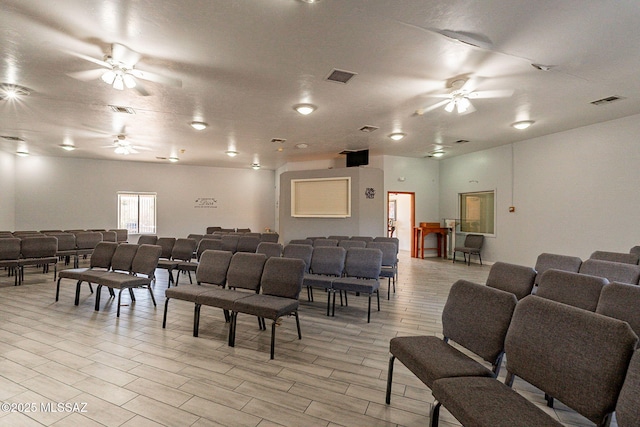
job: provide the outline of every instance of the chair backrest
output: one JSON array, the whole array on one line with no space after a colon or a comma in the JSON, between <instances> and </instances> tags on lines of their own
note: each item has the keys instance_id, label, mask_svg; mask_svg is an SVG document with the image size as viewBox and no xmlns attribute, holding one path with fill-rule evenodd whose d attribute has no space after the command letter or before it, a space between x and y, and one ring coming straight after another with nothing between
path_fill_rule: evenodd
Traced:
<instances>
[{"instance_id":1,"label":"chair backrest","mask_svg":"<svg viewBox=\"0 0 640 427\"><path fill-rule=\"evenodd\" d=\"M207 250L222 250L222 241L219 239L202 239L198 245L196 252L196 260L200 260L203 252Z\"/></svg>"},{"instance_id":2,"label":"chair backrest","mask_svg":"<svg viewBox=\"0 0 640 427\"><path fill-rule=\"evenodd\" d=\"M383 254L380 249L360 248L350 248L347 252L345 262L344 273L345 271L346 276L368 279L378 279L381 271Z\"/></svg>"},{"instance_id":3,"label":"chair backrest","mask_svg":"<svg viewBox=\"0 0 640 427\"><path fill-rule=\"evenodd\" d=\"M236 231L238 233L250 233L251 231L251 229L249 228L236 228L235 232Z\"/></svg>"},{"instance_id":4,"label":"chair backrest","mask_svg":"<svg viewBox=\"0 0 640 427\"><path fill-rule=\"evenodd\" d=\"M57 238L58 242L58 252L65 251L75 251L76 247L76 239L75 234L71 233L55 232L47 233L48 236L53 236Z\"/></svg>"},{"instance_id":5,"label":"chair backrest","mask_svg":"<svg viewBox=\"0 0 640 427\"><path fill-rule=\"evenodd\" d=\"M350 240L340 240L338 244L339 247L342 247L346 249L353 248L364 248L367 246L367 242L362 240L352 240L348 239Z\"/></svg>"},{"instance_id":6,"label":"chair backrest","mask_svg":"<svg viewBox=\"0 0 640 427\"><path fill-rule=\"evenodd\" d=\"M523 379L576 411L599 426L615 408L616 401L624 380L626 370L637 343L638 338L628 323L557 302L534 296L529 296L518 302L505 341L506 367L509 372Z\"/></svg>"},{"instance_id":7,"label":"chair backrest","mask_svg":"<svg viewBox=\"0 0 640 427\"><path fill-rule=\"evenodd\" d=\"M239 252L251 252L255 253L260 242L260 237L244 235L239 237L237 244L236 251Z\"/></svg>"},{"instance_id":8,"label":"chair backrest","mask_svg":"<svg viewBox=\"0 0 640 427\"><path fill-rule=\"evenodd\" d=\"M539 284L540 279L543 273L548 269L554 269L578 273L583 260L578 257L565 255L546 253L541 253L538 257L534 268L537 273L535 284Z\"/></svg>"},{"instance_id":9,"label":"chair backrest","mask_svg":"<svg viewBox=\"0 0 640 427\"><path fill-rule=\"evenodd\" d=\"M331 235L327 237L329 239L341 241L342 240L348 240L349 238L349 236L337 235Z\"/></svg>"},{"instance_id":10,"label":"chair backrest","mask_svg":"<svg viewBox=\"0 0 640 427\"><path fill-rule=\"evenodd\" d=\"M537 296L570 305L576 307L595 312L603 289L609 282L606 278L552 269L548 269L542 276L541 280L536 293Z\"/></svg>"},{"instance_id":11,"label":"chair backrest","mask_svg":"<svg viewBox=\"0 0 640 427\"><path fill-rule=\"evenodd\" d=\"M312 249L310 265L310 271L314 274L320 274L336 276L341 276L344 270L346 255L347 252L344 248L335 246L321 246ZM302 247L307 245L298 245ZM289 256L289 253L284 256Z\"/></svg>"},{"instance_id":12,"label":"chair backrest","mask_svg":"<svg viewBox=\"0 0 640 427\"><path fill-rule=\"evenodd\" d=\"M216 231L221 231L222 229L222 227L216 226L211 226L206 228L206 234L212 234Z\"/></svg>"},{"instance_id":13,"label":"chair backrest","mask_svg":"<svg viewBox=\"0 0 640 427\"><path fill-rule=\"evenodd\" d=\"M640 396L640 350L637 350L633 355L627 370L624 383L619 395L616 407L616 418L618 427L636 427L640 425L640 406L638 403L638 396Z\"/></svg>"},{"instance_id":14,"label":"chair backrest","mask_svg":"<svg viewBox=\"0 0 640 427\"><path fill-rule=\"evenodd\" d=\"M397 256L396 245L391 242L373 241L366 243L366 248L378 249L382 251L382 266L395 266L397 260Z\"/></svg>"},{"instance_id":15,"label":"chair backrest","mask_svg":"<svg viewBox=\"0 0 640 427\"><path fill-rule=\"evenodd\" d=\"M640 255L640 246L635 246L630 249L629 253Z\"/></svg>"},{"instance_id":16,"label":"chair backrest","mask_svg":"<svg viewBox=\"0 0 640 427\"><path fill-rule=\"evenodd\" d=\"M588 274L606 278L611 282L619 282L637 285L640 278L640 266L636 265L592 259L586 259L581 265L579 272L584 274Z\"/></svg>"},{"instance_id":17,"label":"chair backrest","mask_svg":"<svg viewBox=\"0 0 640 427\"><path fill-rule=\"evenodd\" d=\"M442 313L443 335L478 355L490 363L494 364L500 360L504 351L504 342L517 301L516 296L512 293L474 283L466 280L458 280L452 285Z\"/></svg>"},{"instance_id":18,"label":"chair backrest","mask_svg":"<svg viewBox=\"0 0 640 427\"><path fill-rule=\"evenodd\" d=\"M277 243L279 240L279 234L277 233L261 233L260 238L261 242L268 242Z\"/></svg>"},{"instance_id":19,"label":"chair backrest","mask_svg":"<svg viewBox=\"0 0 640 427\"><path fill-rule=\"evenodd\" d=\"M312 257L313 249L312 245L301 244L303 245L295 244L289 244L284 247L282 256L288 258L295 258L303 260L305 263L305 272L309 272Z\"/></svg>"},{"instance_id":20,"label":"chair backrest","mask_svg":"<svg viewBox=\"0 0 640 427\"><path fill-rule=\"evenodd\" d=\"M313 240L309 239L293 239L289 241L289 244L297 244L308 245L313 246Z\"/></svg>"},{"instance_id":21,"label":"chair backrest","mask_svg":"<svg viewBox=\"0 0 640 427\"><path fill-rule=\"evenodd\" d=\"M200 261L196 270L196 281L199 283L206 283L224 286L226 282L226 277L233 254L228 251L216 250L208 249L203 252L201 256Z\"/></svg>"},{"instance_id":22,"label":"chair backrest","mask_svg":"<svg viewBox=\"0 0 640 427\"><path fill-rule=\"evenodd\" d=\"M390 237L378 236L380 237L375 237L373 241L376 242L390 242L394 243L397 249L396 250L397 253L399 249L399 239L395 237Z\"/></svg>"},{"instance_id":23,"label":"chair backrest","mask_svg":"<svg viewBox=\"0 0 640 427\"><path fill-rule=\"evenodd\" d=\"M21 238L2 238L0 241L0 260L16 260L20 257L21 243Z\"/></svg>"},{"instance_id":24,"label":"chair backrest","mask_svg":"<svg viewBox=\"0 0 640 427\"><path fill-rule=\"evenodd\" d=\"M282 257L283 248L281 244L272 242L260 242L257 247L255 253L261 253L266 254L267 258L276 257Z\"/></svg>"},{"instance_id":25,"label":"chair backrest","mask_svg":"<svg viewBox=\"0 0 640 427\"><path fill-rule=\"evenodd\" d=\"M227 274L227 287L234 288L249 289L258 292L263 268L266 261L266 255L262 254L242 252L237 252L232 257Z\"/></svg>"},{"instance_id":26,"label":"chair backrest","mask_svg":"<svg viewBox=\"0 0 640 427\"><path fill-rule=\"evenodd\" d=\"M170 237L159 237L156 242L155 245L162 247L161 258L166 259L170 259L171 257L172 251L176 241L176 238Z\"/></svg>"},{"instance_id":27,"label":"chair backrest","mask_svg":"<svg viewBox=\"0 0 640 427\"><path fill-rule=\"evenodd\" d=\"M465 248L480 249L482 248L484 241L484 235L472 234L467 234L465 238L464 245Z\"/></svg>"},{"instance_id":28,"label":"chair backrest","mask_svg":"<svg viewBox=\"0 0 640 427\"><path fill-rule=\"evenodd\" d=\"M111 267L112 259L117 248L119 246L117 242L99 242L94 249L91 255L90 260L90 268L101 268L108 269Z\"/></svg>"},{"instance_id":29,"label":"chair backrest","mask_svg":"<svg viewBox=\"0 0 640 427\"><path fill-rule=\"evenodd\" d=\"M533 288L536 275L536 271L530 267L501 262L495 262L491 268L486 283L487 286L513 293L517 299L521 299L530 294Z\"/></svg>"},{"instance_id":30,"label":"chair backrest","mask_svg":"<svg viewBox=\"0 0 640 427\"><path fill-rule=\"evenodd\" d=\"M187 238L192 239L196 241L196 243L198 243L202 240L203 236L202 234L196 234L190 233L192 234L188 234Z\"/></svg>"},{"instance_id":31,"label":"chair backrest","mask_svg":"<svg viewBox=\"0 0 640 427\"><path fill-rule=\"evenodd\" d=\"M196 251L197 245L196 241L194 239L186 238L177 238L171 252L171 259L176 260L185 261L189 261L193 258L193 253Z\"/></svg>"},{"instance_id":32,"label":"chair backrest","mask_svg":"<svg viewBox=\"0 0 640 427\"><path fill-rule=\"evenodd\" d=\"M626 253L603 251L595 251L591 254L590 259L595 259L607 261L624 263L633 264L637 265L640 258L638 254L630 253Z\"/></svg>"},{"instance_id":33,"label":"chair backrest","mask_svg":"<svg viewBox=\"0 0 640 427\"><path fill-rule=\"evenodd\" d=\"M298 299L303 282L305 265L303 260L291 258L280 258L274 257L267 260L264 266L261 278L261 286L263 294L287 298Z\"/></svg>"},{"instance_id":34,"label":"chair backrest","mask_svg":"<svg viewBox=\"0 0 640 427\"><path fill-rule=\"evenodd\" d=\"M34 237L28 236L23 237L21 243L21 256L24 258L39 258L56 256L57 248L57 238L52 236L35 236Z\"/></svg>"},{"instance_id":35,"label":"chair backrest","mask_svg":"<svg viewBox=\"0 0 640 427\"><path fill-rule=\"evenodd\" d=\"M155 245L140 245L133 260L132 267L132 272L138 274L143 274L150 278L153 278L162 252L162 247Z\"/></svg>"},{"instance_id":36,"label":"chair backrest","mask_svg":"<svg viewBox=\"0 0 640 427\"><path fill-rule=\"evenodd\" d=\"M338 244L338 240L332 239L319 238L314 240L313 241L313 245L315 249L315 247L326 246L337 246Z\"/></svg>"},{"instance_id":37,"label":"chair backrest","mask_svg":"<svg viewBox=\"0 0 640 427\"><path fill-rule=\"evenodd\" d=\"M76 241L77 249L91 249L95 248L98 243L102 241L102 233L98 232L83 231L76 233Z\"/></svg>"},{"instance_id":38,"label":"chair backrest","mask_svg":"<svg viewBox=\"0 0 640 427\"><path fill-rule=\"evenodd\" d=\"M238 242L240 238L240 235L234 234L229 234L221 236L221 239L223 247L223 250L226 250L231 252L234 253L237 251Z\"/></svg>"},{"instance_id":39,"label":"chair backrest","mask_svg":"<svg viewBox=\"0 0 640 427\"><path fill-rule=\"evenodd\" d=\"M628 323L638 336L640 336L640 286L613 282L603 288L596 309L596 313L622 320Z\"/></svg>"},{"instance_id":40,"label":"chair backrest","mask_svg":"<svg viewBox=\"0 0 640 427\"><path fill-rule=\"evenodd\" d=\"M148 235L144 234L146 235L140 235L137 242L139 244L147 244L154 245L157 243L158 237L155 235Z\"/></svg>"},{"instance_id":41,"label":"chair backrest","mask_svg":"<svg viewBox=\"0 0 640 427\"><path fill-rule=\"evenodd\" d=\"M126 229L113 229L109 231L112 231L116 233L116 241L119 242L127 242L128 240L128 230Z\"/></svg>"},{"instance_id":42,"label":"chair backrest","mask_svg":"<svg viewBox=\"0 0 640 427\"><path fill-rule=\"evenodd\" d=\"M104 241L117 242L117 233L114 231L101 231L102 236L103 236L102 240Z\"/></svg>"},{"instance_id":43,"label":"chair backrest","mask_svg":"<svg viewBox=\"0 0 640 427\"><path fill-rule=\"evenodd\" d=\"M132 267L133 261L136 255L140 245L134 244L123 243L118 245L113 255L111 262L111 269L115 271L129 272L132 271Z\"/></svg>"},{"instance_id":44,"label":"chair backrest","mask_svg":"<svg viewBox=\"0 0 640 427\"><path fill-rule=\"evenodd\" d=\"M354 236L350 237L350 240L356 240L368 242L373 241L373 237L369 236Z\"/></svg>"},{"instance_id":45,"label":"chair backrest","mask_svg":"<svg viewBox=\"0 0 640 427\"><path fill-rule=\"evenodd\" d=\"M202 239L210 239L221 240L221 238L223 234L220 232L215 232L212 234L207 234L203 235Z\"/></svg>"}]
</instances>

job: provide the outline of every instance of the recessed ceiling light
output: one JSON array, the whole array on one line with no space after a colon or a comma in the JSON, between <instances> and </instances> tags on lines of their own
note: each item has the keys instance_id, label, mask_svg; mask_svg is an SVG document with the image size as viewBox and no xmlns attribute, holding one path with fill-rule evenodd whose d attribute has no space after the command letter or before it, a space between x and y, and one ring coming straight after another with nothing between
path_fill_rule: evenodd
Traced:
<instances>
[{"instance_id":1,"label":"recessed ceiling light","mask_svg":"<svg viewBox=\"0 0 640 427\"><path fill-rule=\"evenodd\" d=\"M73 144L68 143L65 143L58 145L62 148L67 151L72 151L76 149L76 146Z\"/></svg>"},{"instance_id":2,"label":"recessed ceiling light","mask_svg":"<svg viewBox=\"0 0 640 427\"><path fill-rule=\"evenodd\" d=\"M179 158L174 156L168 158L169 161L174 163L179 161Z\"/></svg>"},{"instance_id":3,"label":"recessed ceiling light","mask_svg":"<svg viewBox=\"0 0 640 427\"><path fill-rule=\"evenodd\" d=\"M30 154L28 150L26 149L20 149L16 151L16 155L23 157L29 156Z\"/></svg>"},{"instance_id":4,"label":"recessed ceiling light","mask_svg":"<svg viewBox=\"0 0 640 427\"><path fill-rule=\"evenodd\" d=\"M237 151L229 150L225 152L227 153L226 154L230 157L234 157L238 155L238 152Z\"/></svg>"},{"instance_id":5,"label":"recessed ceiling light","mask_svg":"<svg viewBox=\"0 0 640 427\"><path fill-rule=\"evenodd\" d=\"M207 128L208 127L207 123L206 123L199 121L192 121L190 124L194 129L199 130L203 130Z\"/></svg>"},{"instance_id":6,"label":"recessed ceiling light","mask_svg":"<svg viewBox=\"0 0 640 427\"><path fill-rule=\"evenodd\" d=\"M298 143L300 144L296 144L295 147L299 149L305 149L309 147L309 145L305 143Z\"/></svg>"},{"instance_id":7,"label":"recessed ceiling light","mask_svg":"<svg viewBox=\"0 0 640 427\"><path fill-rule=\"evenodd\" d=\"M404 138L407 135L404 133L398 132L394 132L387 136L390 138L395 141L398 141Z\"/></svg>"},{"instance_id":8,"label":"recessed ceiling light","mask_svg":"<svg viewBox=\"0 0 640 427\"><path fill-rule=\"evenodd\" d=\"M532 125L535 122L530 120L527 120L523 121L519 121L512 124L511 126L515 128L516 129L521 130L526 129Z\"/></svg>"},{"instance_id":9,"label":"recessed ceiling light","mask_svg":"<svg viewBox=\"0 0 640 427\"><path fill-rule=\"evenodd\" d=\"M435 151L431 153L431 156L434 157L438 158L443 156L445 153L444 151L438 150L440 151Z\"/></svg>"},{"instance_id":10,"label":"recessed ceiling light","mask_svg":"<svg viewBox=\"0 0 640 427\"><path fill-rule=\"evenodd\" d=\"M251 167L255 170L259 170L261 166L260 165L259 163L252 163Z\"/></svg>"},{"instance_id":11,"label":"recessed ceiling light","mask_svg":"<svg viewBox=\"0 0 640 427\"><path fill-rule=\"evenodd\" d=\"M300 1L305 3L310 4L318 3L321 0L300 0Z\"/></svg>"},{"instance_id":12,"label":"recessed ceiling light","mask_svg":"<svg viewBox=\"0 0 640 427\"><path fill-rule=\"evenodd\" d=\"M310 104L298 104L293 106L294 110L303 115L308 115L315 111L318 108L314 105Z\"/></svg>"}]
</instances>

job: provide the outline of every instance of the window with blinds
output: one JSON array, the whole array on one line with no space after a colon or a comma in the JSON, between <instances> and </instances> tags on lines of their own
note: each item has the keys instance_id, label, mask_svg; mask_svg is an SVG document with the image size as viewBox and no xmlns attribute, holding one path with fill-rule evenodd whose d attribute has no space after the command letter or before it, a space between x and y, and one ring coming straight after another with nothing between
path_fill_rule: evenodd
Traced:
<instances>
[{"instance_id":1,"label":"window with blinds","mask_svg":"<svg viewBox=\"0 0 640 427\"><path fill-rule=\"evenodd\" d=\"M460 193L460 231L468 233L488 234L490 235L495 234L495 191L482 191L484 192Z\"/></svg>"},{"instance_id":2,"label":"window with blinds","mask_svg":"<svg viewBox=\"0 0 640 427\"><path fill-rule=\"evenodd\" d=\"M339 178L297 179L291 180L291 215L294 217L311 217L344 218L351 216L351 177L341 177Z\"/></svg>"},{"instance_id":3,"label":"window with blinds","mask_svg":"<svg viewBox=\"0 0 640 427\"><path fill-rule=\"evenodd\" d=\"M132 193L118 192L118 228L127 229L130 234L156 234L156 193Z\"/></svg>"}]
</instances>

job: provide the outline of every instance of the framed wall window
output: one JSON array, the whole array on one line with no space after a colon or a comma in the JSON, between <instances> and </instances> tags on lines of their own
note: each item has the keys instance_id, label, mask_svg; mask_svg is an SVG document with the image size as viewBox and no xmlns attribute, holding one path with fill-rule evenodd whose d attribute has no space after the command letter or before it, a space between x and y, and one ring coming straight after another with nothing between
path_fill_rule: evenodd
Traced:
<instances>
[{"instance_id":1,"label":"framed wall window","mask_svg":"<svg viewBox=\"0 0 640 427\"><path fill-rule=\"evenodd\" d=\"M351 216L351 177L340 177L338 178L296 179L291 180L291 217L297 217L347 218Z\"/></svg>"},{"instance_id":2,"label":"framed wall window","mask_svg":"<svg viewBox=\"0 0 640 427\"><path fill-rule=\"evenodd\" d=\"M460 218L460 231L464 233L489 234L491 235L495 234L495 190L489 191L462 193L459 194Z\"/></svg>"},{"instance_id":3,"label":"framed wall window","mask_svg":"<svg viewBox=\"0 0 640 427\"><path fill-rule=\"evenodd\" d=\"M142 193L118 192L118 228L127 229L130 234L156 234L156 193Z\"/></svg>"}]
</instances>

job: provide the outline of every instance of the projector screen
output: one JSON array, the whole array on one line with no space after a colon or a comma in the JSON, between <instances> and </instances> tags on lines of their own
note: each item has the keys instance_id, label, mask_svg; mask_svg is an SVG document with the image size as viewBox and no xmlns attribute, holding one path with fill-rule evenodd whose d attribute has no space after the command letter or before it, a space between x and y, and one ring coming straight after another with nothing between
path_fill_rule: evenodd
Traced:
<instances>
[{"instance_id":1,"label":"projector screen","mask_svg":"<svg viewBox=\"0 0 640 427\"><path fill-rule=\"evenodd\" d=\"M344 218L351 216L351 177L340 177L338 178L297 179L291 180L291 217L311 217Z\"/></svg>"}]
</instances>

